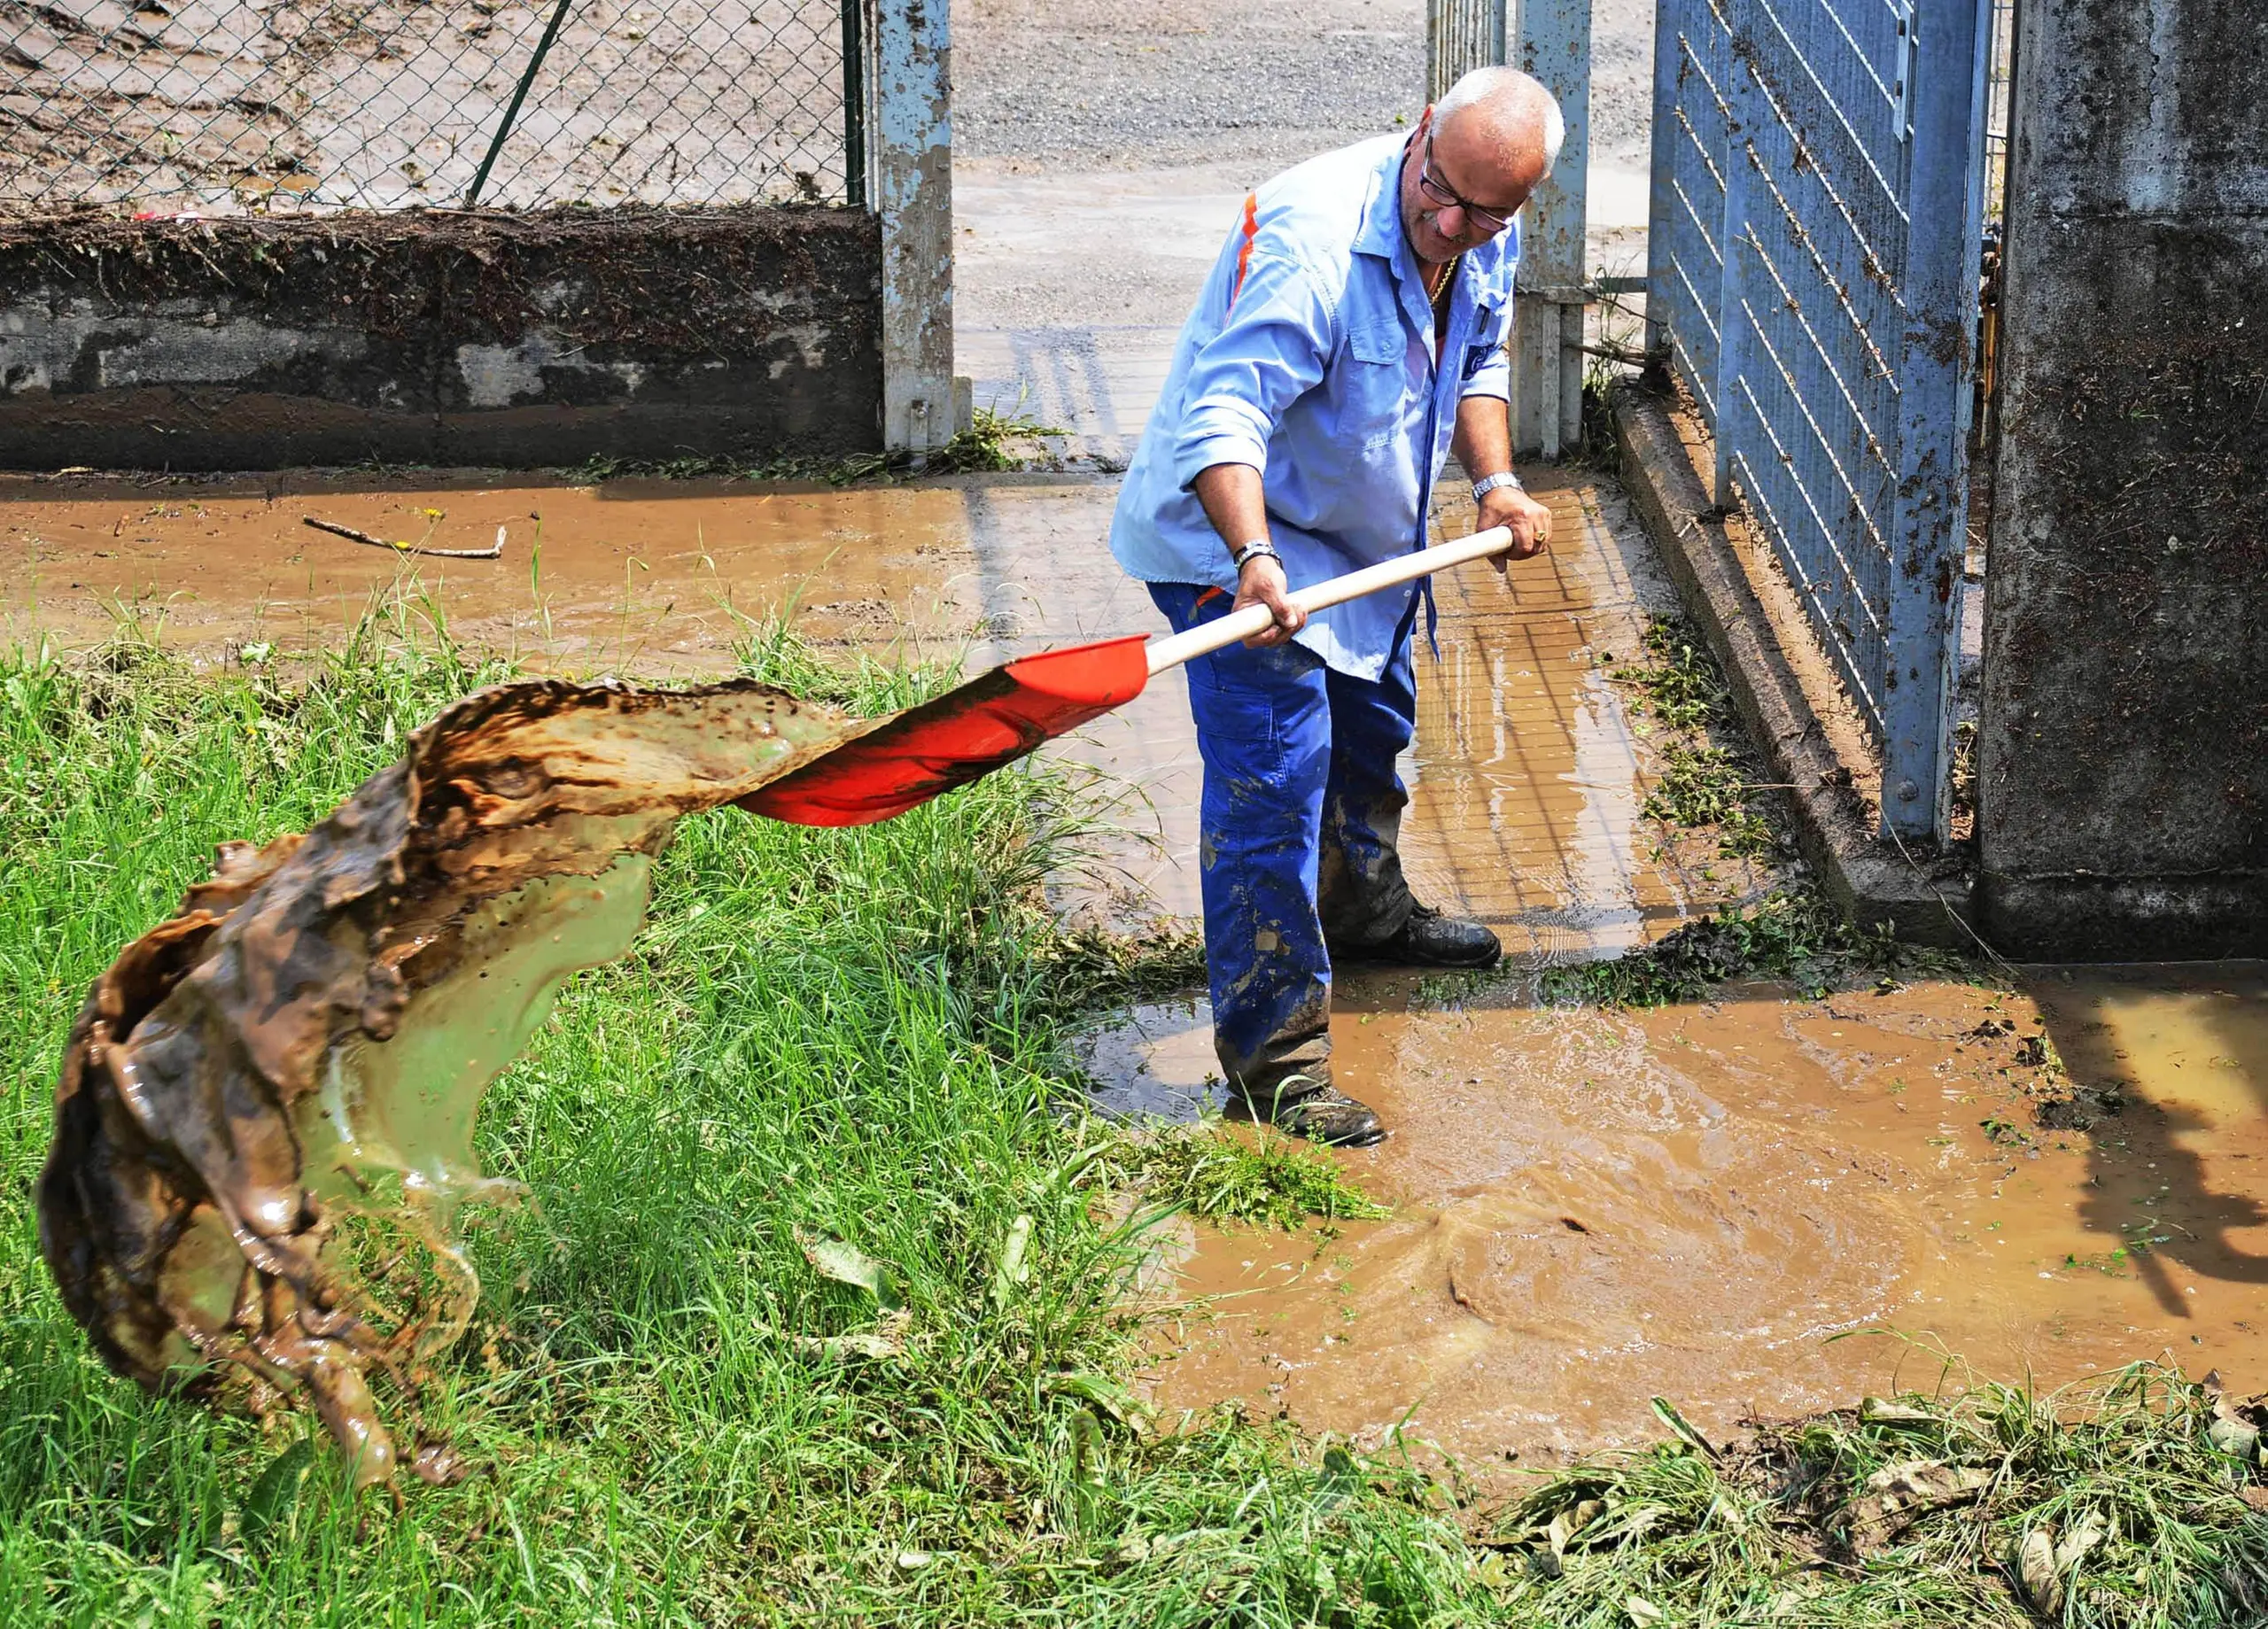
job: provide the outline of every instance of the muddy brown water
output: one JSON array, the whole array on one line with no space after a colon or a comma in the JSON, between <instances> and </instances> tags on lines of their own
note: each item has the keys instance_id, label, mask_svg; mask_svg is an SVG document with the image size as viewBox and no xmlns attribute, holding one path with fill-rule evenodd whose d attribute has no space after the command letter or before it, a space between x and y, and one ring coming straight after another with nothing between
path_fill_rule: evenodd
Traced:
<instances>
[{"instance_id":1,"label":"muddy brown water","mask_svg":"<svg viewBox=\"0 0 2268 1629\"><path fill-rule=\"evenodd\" d=\"M1399 1428L1482 1472L1658 1434L1648 1399L1666 1394L1706 1431L1853 1402L1863 1393L1982 1377L2060 1385L2158 1355L2250 1390L2268 1384L2268 968L2254 965L2031 974L2016 992L1941 982L1803 1002L1762 987L1659 1011L1418 1010L1391 983L1349 989L1334 1022L1340 1080L1382 1111L1395 1134L1379 1149L1340 1156L1351 1175L1396 1207L1389 1221L1339 1224L1336 1237L1204 1230L1183 1274L1192 1307L1156 1345L1155 1395L1169 1410L1228 1402L1377 1445ZM1207 1092L1203 1010L1150 1009L1104 1041L1097 1062L1130 1108ZM2032 1094L2054 1090L2042 1034L2081 1082L2124 1089L2127 1106L2086 1130L2042 1129Z\"/></svg>"},{"instance_id":2,"label":"muddy brown water","mask_svg":"<svg viewBox=\"0 0 2268 1629\"><path fill-rule=\"evenodd\" d=\"M65 1048L51 1147L37 1188L43 1251L67 1307L111 1366L155 1391L186 1377L188 1390L258 1412L287 1395L318 1412L362 1484L390 1478L400 1453L369 1380L383 1371L412 1393L422 1362L461 1337L479 1284L455 1237L463 1203L517 1190L481 1176L471 1144L480 1098L543 1020L569 974L621 956L644 919L653 857L680 816L744 799L859 732L858 723L750 680L661 691L524 679L462 699L411 736L404 761L374 775L309 832L223 848L213 879L192 888L179 912L126 948L95 984ZM452 1454L428 1443L412 1457L420 1475L447 1481L462 1471Z\"/></svg>"},{"instance_id":3,"label":"muddy brown water","mask_svg":"<svg viewBox=\"0 0 2268 1629\"><path fill-rule=\"evenodd\" d=\"M487 484L441 478L414 485L363 481L182 480L146 483L67 478L0 480L0 535L9 545L0 580L7 636L27 645L42 635L75 645L103 640L126 622L159 630L170 644L210 660L246 641L301 650L333 638L376 601L402 593L439 610L457 635L481 647L512 651L539 668L711 673L726 667L749 622L786 604L816 639L885 645L905 639L961 639L981 614L970 586L962 494L953 487L752 488L719 483ZM398 555L309 529L309 515L390 540L453 549L485 549L504 534L502 558L477 562Z\"/></svg>"}]
</instances>

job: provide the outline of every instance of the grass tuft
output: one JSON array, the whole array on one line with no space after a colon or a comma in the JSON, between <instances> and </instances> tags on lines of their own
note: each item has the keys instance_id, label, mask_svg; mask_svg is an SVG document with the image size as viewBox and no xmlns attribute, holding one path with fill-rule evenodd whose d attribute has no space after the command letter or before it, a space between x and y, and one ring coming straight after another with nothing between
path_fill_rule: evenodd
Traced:
<instances>
[{"instance_id":1,"label":"grass tuft","mask_svg":"<svg viewBox=\"0 0 2268 1629\"><path fill-rule=\"evenodd\" d=\"M1746 979L1787 981L1809 998L1821 995L1856 973L1899 965L1906 953L1888 936L1860 935L1831 906L1809 890L1775 891L1752 905L1735 907L1695 919L1660 939L1616 958L1546 970L1541 987L1547 1000L1615 1006L1655 1006L1697 999L1727 981Z\"/></svg>"},{"instance_id":2,"label":"grass tuft","mask_svg":"<svg viewBox=\"0 0 2268 1629\"><path fill-rule=\"evenodd\" d=\"M1187 1127L1149 1129L1124 1138L1110 1160L1114 1182L1137 1188L1148 1205L1176 1208L1204 1220L1294 1230L1311 1219L1372 1220L1390 1214L1387 1207L1371 1199L1324 1154L1260 1126L1247 1138L1213 1122Z\"/></svg>"},{"instance_id":3,"label":"grass tuft","mask_svg":"<svg viewBox=\"0 0 2268 1629\"><path fill-rule=\"evenodd\" d=\"M1888 933L1857 927L1813 885L1776 818L1783 813L1755 778L1756 765L1720 671L1705 647L1674 617L1651 617L1639 654L1599 657L1612 679L1625 689L1642 733L1655 735L1662 768L1640 811L1671 830L1713 839L1719 857L1759 865L1760 891L1613 959L1546 970L1539 988L1546 1001L1650 1007L1697 999L1729 980L1789 982L1805 997L1816 997L1857 977L1975 976L1974 965L1951 953L1901 944Z\"/></svg>"},{"instance_id":4,"label":"grass tuft","mask_svg":"<svg viewBox=\"0 0 2268 1629\"><path fill-rule=\"evenodd\" d=\"M1640 812L1671 827L1714 832L1720 857L1737 859L1784 856L1759 794L1753 765L1728 689L1713 656L1678 618L1651 617L1637 655L1619 662L1611 654L1600 658L1611 679L1624 688L1642 732L1658 736L1660 773Z\"/></svg>"}]
</instances>

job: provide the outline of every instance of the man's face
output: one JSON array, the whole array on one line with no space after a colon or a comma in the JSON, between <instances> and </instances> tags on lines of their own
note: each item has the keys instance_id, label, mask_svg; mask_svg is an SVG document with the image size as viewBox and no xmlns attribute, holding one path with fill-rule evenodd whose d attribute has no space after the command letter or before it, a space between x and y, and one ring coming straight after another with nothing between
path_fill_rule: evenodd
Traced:
<instances>
[{"instance_id":1,"label":"man's face","mask_svg":"<svg viewBox=\"0 0 2268 1629\"><path fill-rule=\"evenodd\" d=\"M1406 235L1419 260L1441 264L1500 234L1543 177L1540 156L1508 162L1501 145L1487 140L1473 108L1437 125L1429 109L1409 145L1402 171L1401 206Z\"/></svg>"}]
</instances>

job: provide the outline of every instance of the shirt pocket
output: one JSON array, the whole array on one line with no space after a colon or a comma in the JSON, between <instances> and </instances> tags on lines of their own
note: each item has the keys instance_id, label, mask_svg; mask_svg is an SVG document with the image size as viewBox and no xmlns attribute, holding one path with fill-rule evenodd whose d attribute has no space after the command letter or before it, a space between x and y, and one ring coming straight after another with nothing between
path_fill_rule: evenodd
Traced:
<instances>
[{"instance_id":1,"label":"shirt pocket","mask_svg":"<svg viewBox=\"0 0 2268 1629\"><path fill-rule=\"evenodd\" d=\"M1375 450L1391 440L1398 431L1411 397L1409 364L1410 342L1398 319L1389 314L1356 326L1349 332L1345 429L1360 440L1365 450Z\"/></svg>"},{"instance_id":2,"label":"shirt pocket","mask_svg":"<svg viewBox=\"0 0 2268 1629\"><path fill-rule=\"evenodd\" d=\"M1466 345L1459 376L1461 388L1486 368L1500 353L1503 340L1499 336L1499 315L1496 309L1484 306L1475 312L1470 339Z\"/></svg>"}]
</instances>

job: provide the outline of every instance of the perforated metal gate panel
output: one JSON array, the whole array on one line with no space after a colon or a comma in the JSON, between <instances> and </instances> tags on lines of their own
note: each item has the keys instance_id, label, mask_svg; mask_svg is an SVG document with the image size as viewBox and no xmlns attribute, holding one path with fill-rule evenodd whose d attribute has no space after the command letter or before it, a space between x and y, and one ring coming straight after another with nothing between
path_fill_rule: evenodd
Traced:
<instances>
[{"instance_id":1,"label":"perforated metal gate panel","mask_svg":"<svg viewBox=\"0 0 2268 1629\"><path fill-rule=\"evenodd\" d=\"M1985 0L1660 0L1649 307L1671 361L1716 438L1719 474L1784 569L1820 640L1883 753L1884 824L1901 834L1941 831L1948 751L1948 645L1963 550L1982 161Z\"/></svg>"}]
</instances>

